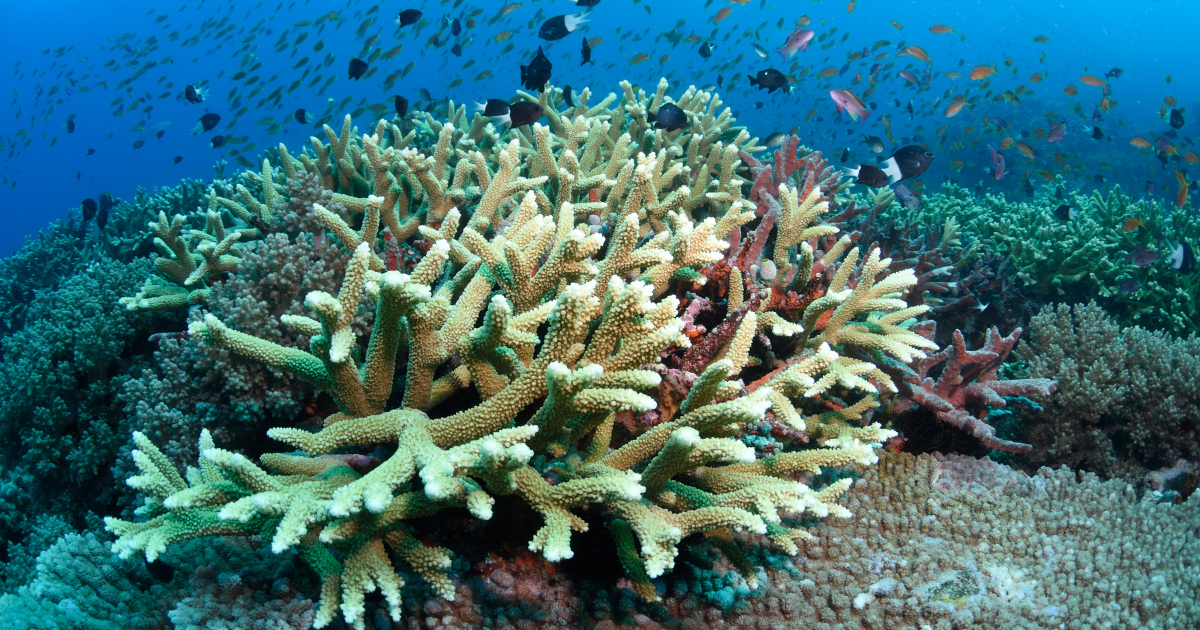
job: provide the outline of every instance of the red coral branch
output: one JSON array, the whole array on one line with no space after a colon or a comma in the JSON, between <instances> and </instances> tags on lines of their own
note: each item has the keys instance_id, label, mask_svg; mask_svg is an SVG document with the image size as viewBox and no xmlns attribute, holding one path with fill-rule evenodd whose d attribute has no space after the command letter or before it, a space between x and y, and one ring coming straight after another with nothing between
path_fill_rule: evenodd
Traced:
<instances>
[{"instance_id":1,"label":"red coral branch","mask_svg":"<svg viewBox=\"0 0 1200 630\"><path fill-rule=\"evenodd\" d=\"M900 384L904 396L894 408L898 412L909 409L914 403L935 412L938 418L971 434L989 448L1012 453L1024 453L1032 449L1031 445L1002 439L995 435L995 428L984 421L990 408L1007 406L1004 396L1022 396L1033 394L1048 396L1056 390L1056 383L1050 379L997 380L997 372L1023 332L1019 327L1006 337L1002 337L994 326L988 332L988 338L983 349L967 351L961 331L955 331L952 345L915 363L915 376L906 377ZM931 368L946 361L941 376L936 380L927 376Z\"/></svg>"}]
</instances>

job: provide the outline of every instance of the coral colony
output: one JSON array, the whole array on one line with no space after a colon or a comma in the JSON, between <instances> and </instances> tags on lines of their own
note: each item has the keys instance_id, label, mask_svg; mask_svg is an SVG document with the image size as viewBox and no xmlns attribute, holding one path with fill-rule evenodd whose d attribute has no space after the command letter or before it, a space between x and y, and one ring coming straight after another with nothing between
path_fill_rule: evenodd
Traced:
<instances>
[{"instance_id":1,"label":"coral colony","mask_svg":"<svg viewBox=\"0 0 1200 630\"><path fill-rule=\"evenodd\" d=\"M12 515L40 504L29 488L52 489L58 470L114 507L90 535L43 518L51 539L10 550L10 567L27 566L33 581L0 598L0 615L17 627L168 627L202 627L218 618L233 627L474 628L618 627L870 628L1031 627L1192 627L1200 620L1195 472L1200 356L1194 332L1200 317L1172 302L1195 276L1143 273L1145 266L1103 254L1118 246L1097 227L1124 214L1170 230L1157 207L1121 196L1069 197L1051 185L1037 203L1013 204L949 192L908 208L888 188L854 196L850 179L792 136L769 155L712 92L690 88L673 98L664 79L652 95L628 84L597 102L586 88L566 102L557 86L518 97L543 109L546 123L506 128L452 103L444 121L418 110L360 131L349 117L301 152L280 145L257 168L204 186L194 183L117 205L110 237L80 250L77 223L61 224L6 265L43 265L53 275L35 299L6 298L5 382L39 382L39 364L20 350L43 342L77 386L17 387L5 408L43 417L38 427L13 432L36 457L5 473ZM1077 465L1114 479L1045 468L1031 476L984 457L904 453L906 443L951 444L1015 464ZM1049 306L1030 297L1080 291L1085 283L1113 308ZM606 555L611 567L571 578L571 560ZM71 327L105 331L70 359ZM83 426L75 456L44 445ZM669 103L687 122L669 131L651 121ZM1080 212L1069 229L1047 218L1065 201ZM73 415L85 390L96 415ZM1153 470L1153 489L1125 484ZM8 532L32 531L9 515ZM73 299L79 311L49 315Z\"/></svg>"}]
</instances>

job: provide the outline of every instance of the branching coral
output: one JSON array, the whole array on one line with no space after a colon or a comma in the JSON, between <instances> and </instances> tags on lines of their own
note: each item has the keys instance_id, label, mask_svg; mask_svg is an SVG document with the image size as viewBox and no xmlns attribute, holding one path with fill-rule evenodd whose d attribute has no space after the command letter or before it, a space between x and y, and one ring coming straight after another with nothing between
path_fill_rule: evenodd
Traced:
<instances>
[{"instance_id":1,"label":"branching coral","mask_svg":"<svg viewBox=\"0 0 1200 630\"><path fill-rule=\"evenodd\" d=\"M990 449L1022 454L1032 449L1032 445L1006 440L997 436L994 427L987 421L995 409L1006 407L1008 400L1034 395L1047 398L1056 390L1055 380L1044 378L1005 380L997 378L998 371L1022 333L1020 328L1002 338L997 328L988 330L988 340L982 349L968 351L961 331L955 331L952 345L915 363L915 374L903 379L903 391L906 397L898 400L893 410L900 412L917 405L930 409L942 420L969 433ZM928 375L930 370L945 362L936 380Z\"/></svg>"},{"instance_id":2,"label":"branching coral","mask_svg":"<svg viewBox=\"0 0 1200 630\"><path fill-rule=\"evenodd\" d=\"M1046 411L1027 420L1022 434L1039 447L1025 457L1033 464L1068 464L1107 476L1140 477L1146 471L1173 464L1180 458L1200 459L1200 424L1200 340L1194 335L1182 339L1136 327L1123 328L1106 312L1094 303L1086 305L1047 307L1030 321L1030 337L1016 350L1031 376L1056 379L1059 391L1045 402Z\"/></svg>"},{"instance_id":3,"label":"branching coral","mask_svg":"<svg viewBox=\"0 0 1200 630\"><path fill-rule=\"evenodd\" d=\"M790 554L809 533L783 523L782 516L850 516L835 500L850 487L849 478L814 491L791 475L875 463L875 448L895 433L861 421L880 385L894 391L892 380L872 363L841 354L852 347L907 363L933 345L907 328L924 306L910 307L901 297L917 281L910 269L889 275L877 248L858 266L859 251L842 245L824 255L828 266L847 256L803 313L803 326L766 309L741 308L723 343L695 358L682 400L650 429L614 442L616 416L653 410L658 403L642 393L662 383L655 366L664 354L691 346L678 299L668 289L704 283L698 269L724 259L725 236L748 219L735 152L758 150L712 95L690 88L677 102L693 120L689 133L665 132L646 125L645 116L665 100L665 81L652 98L625 85L625 101L549 113L550 126L502 131L451 106L451 121L423 123L436 142L430 156L417 153L397 128L381 123L359 140L348 122L296 162L283 150L284 173L317 176L346 214L313 206L328 230L352 253L339 293L310 292L305 303L316 317L285 314L281 321L309 344L306 350L238 331L211 313L190 324L192 338L305 381L337 405L318 431L280 426L267 434L300 452L264 454L257 463L201 434L198 466L181 473L148 437L135 433L134 460L141 472L127 481L148 496L136 522L107 518L117 553L155 558L173 543L211 535L262 536L277 553L293 548L322 579L318 628L340 616L357 628L365 627L365 594L379 589L392 619L400 620L402 579L394 563L405 565L444 598L453 598L450 553L417 533L411 521L459 506L479 520L490 520L497 500L518 499L542 518L527 548L552 561L573 557L572 536L589 528L578 509L602 514L633 586L644 599L657 598L650 580L673 569L679 543L692 533L743 530L764 534ZM810 225L821 213L819 188L800 201L781 186L784 237L777 254L834 230ZM812 437L807 446L762 457L731 435L762 421L767 410L792 430ZM737 377L753 363L754 340L766 331L800 340L785 367L747 388ZM428 252L409 274L386 268L380 229L395 237L424 242ZM370 334L354 325L365 299L373 316ZM600 212L610 238L579 223ZM384 445L378 466L357 453ZM540 95L549 111L555 90Z\"/></svg>"}]
</instances>

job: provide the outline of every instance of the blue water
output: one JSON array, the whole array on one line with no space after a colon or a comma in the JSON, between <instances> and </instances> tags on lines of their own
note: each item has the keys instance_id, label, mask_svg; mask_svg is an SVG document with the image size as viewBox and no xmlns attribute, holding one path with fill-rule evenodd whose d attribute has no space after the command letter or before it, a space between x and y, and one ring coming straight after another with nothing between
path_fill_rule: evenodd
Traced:
<instances>
[{"instance_id":1,"label":"blue water","mask_svg":"<svg viewBox=\"0 0 1200 630\"><path fill-rule=\"evenodd\" d=\"M1172 142L1183 156L1200 135L1200 81L1196 81L1194 35L1200 4L1190 0L1075 2L860 1L850 14L844 1L745 4L604 0L587 14L590 21L563 41L548 43L536 38L539 25L548 17L577 11L571 3L529 1L494 24L487 24L504 3L466 3L272 2L103 3L58 0L5 4L0 141L0 253L7 254L31 234L104 190L127 199L137 187L169 186L186 177L212 179L217 160L227 160L226 175L241 169L227 149L236 149L253 163L263 149L281 142L298 151L321 125L363 105L390 104L396 94L418 102L420 88L458 103L510 97L518 87L518 68L542 44L554 66L551 83L591 87L603 96L624 79L651 89L660 76L698 86L726 79L720 96L759 137L796 128L804 143L832 154L850 148L848 165L872 159L859 134L883 136L880 118L889 118L895 140L930 143L939 157L922 179L928 192L951 180L981 191L1020 196L1025 170L1035 186L1043 183L1036 170L1062 173L1054 154L1057 150L1073 168L1067 181L1083 189L1117 183L1140 194L1151 180L1161 196L1174 200L1176 167L1192 179L1200 168L1176 158L1165 167L1149 152L1129 146L1135 135L1153 140L1169 128L1160 115L1164 97L1174 97L1188 121ZM863 124L837 115L828 90L849 87L862 96L872 60L855 61L844 74L817 80L820 70L844 66L848 54L881 40L890 41L871 54L890 53L874 93L863 99L879 107ZM1013 148L1005 152L1011 173L999 182L990 176L987 146L1061 120L1070 127L1063 143L1030 140L1036 158L1027 160ZM996 93L1023 85L1035 91L1014 105L985 98L947 119L945 92L983 97L982 82L943 77L945 71L966 73L979 64L998 64L990 86ZM1078 82L1081 75L1101 76L1115 65L1126 73L1110 82L1116 106L1098 123L1113 140L1095 141L1083 129L1089 122L1069 110L1078 102L1089 119L1102 91ZM760 59L752 44L774 50L805 14L818 36L837 28L829 48L816 41L783 64L776 53ZM347 64L376 33L381 50L404 45L396 57L371 63L375 75L357 82L346 78ZM745 77L769 66L794 75L810 69L788 95L752 90ZM894 56L901 39L930 53L934 75L927 90L919 92L894 74L907 67L920 76L927 66L911 56ZM477 26L437 47L425 45L445 15L464 17L478 6ZM712 59L701 59L695 43L674 44L659 36L683 20L678 32L718 44ZM291 84L329 55L333 58L275 104L256 106L265 95ZM399 9L420 7L431 24L398 30L393 22ZM185 84L208 81L208 100L198 106L181 99ZM193 135L190 130L205 110L223 116L213 133ZM604 38L592 53L596 66L579 67L581 36ZM996 116L1014 124L1008 132L970 144ZM208 143L217 133L246 139L218 150ZM200 25L227 17L235 27L214 41L218 29ZM411 63L414 70L385 91L384 78ZM117 85L151 60L159 64L123 88ZM341 17L318 26L291 26L332 12ZM508 29L515 47L510 53L491 38ZM450 54L451 43L473 36L460 59ZM309 126L290 118L297 107L310 111ZM263 66L238 82L230 77L259 61ZM931 34L933 24L953 25L955 34ZM727 5L732 15L716 24L708 20ZM368 16L377 18L360 36L355 32ZM267 118L283 121L282 129L272 134ZM63 125L73 114L77 129L69 135ZM1078 97L1062 94L1067 83L1078 87ZM1048 77L1038 85L1029 80L1035 71ZM640 52L650 56L643 64L629 63ZM911 120L904 108L911 99L917 112ZM233 111L248 105L252 111L236 118ZM948 142L934 133L947 124ZM364 129L372 111L355 121ZM255 86L264 86L261 94L245 98ZM324 77L314 88L307 87L318 73ZM317 92L329 77L337 77L322 93ZM299 46L292 45L301 33L310 34Z\"/></svg>"}]
</instances>

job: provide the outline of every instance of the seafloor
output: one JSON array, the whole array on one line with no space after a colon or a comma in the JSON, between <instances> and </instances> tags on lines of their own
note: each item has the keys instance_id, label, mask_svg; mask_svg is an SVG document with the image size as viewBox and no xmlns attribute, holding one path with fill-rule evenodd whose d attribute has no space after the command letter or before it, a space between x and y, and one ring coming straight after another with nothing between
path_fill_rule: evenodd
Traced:
<instances>
[{"instance_id":1,"label":"seafloor","mask_svg":"<svg viewBox=\"0 0 1200 630\"><path fill-rule=\"evenodd\" d=\"M1200 500L1195 493L1200 461L1200 283L1193 252L1200 226L1191 213L1112 190L1082 196L1058 179L1019 203L954 187L902 203L886 188L865 192L792 136L772 150L736 123L717 95L693 89L668 96L665 82L651 95L623 83L621 93L564 105L559 88L521 97L546 110L540 123L508 130L454 105L442 119L425 112L332 130L309 146L271 149L258 168L211 182L192 181L100 205L101 213L53 224L0 264L0 427L5 445L0 463L0 627L21 629L550 628L1200 628ZM686 111L686 129L657 130L646 117L669 101Z\"/></svg>"}]
</instances>

